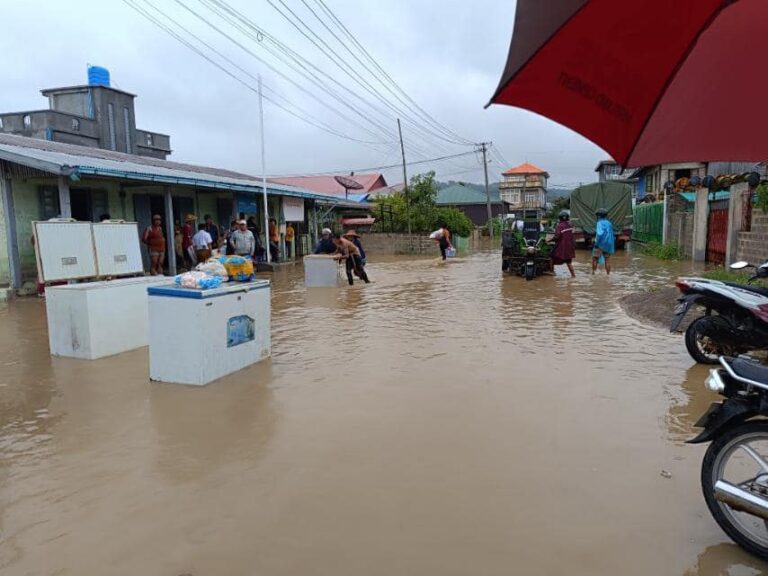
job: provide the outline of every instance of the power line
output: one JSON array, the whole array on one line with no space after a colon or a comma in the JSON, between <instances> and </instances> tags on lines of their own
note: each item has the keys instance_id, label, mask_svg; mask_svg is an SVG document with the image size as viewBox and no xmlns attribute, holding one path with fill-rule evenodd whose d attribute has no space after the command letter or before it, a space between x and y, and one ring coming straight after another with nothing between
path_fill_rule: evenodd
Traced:
<instances>
[{"instance_id":1,"label":"power line","mask_svg":"<svg viewBox=\"0 0 768 576\"><path fill-rule=\"evenodd\" d=\"M432 125L441 130L448 135L456 139L458 144L471 145L472 141L462 137L440 123L418 105L397 83L373 57L326 4L323 0L315 0L330 18L372 64L379 72L385 78L420 112L423 117L429 121ZM305 0L301 1L306 4Z\"/></svg>"},{"instance_id":2,"label":"power line","mask_svg":"<svg viewBox=\"0 0 768 576\"><path fill-rule=\"evenodd\" d=\"M198 48L189 42L149 13L136 2L139 0L123 0L123 2L144 17L178 41L252 92L258 93L258 90L230 71L210 57ZM298 112L290 109L279 102L274 97L264 96L264 99L268 101L278 108L295 117L311 125L335 136L357 142L364 145L371 144L379 144L382 142L371 142L358 139L338 131L333 128L322 123L314 121ZM299 110L301 109L288 101L289 105ZM270 91L277 95L271 88Z\"/></svg>"},{"instance_id":3,"label":"power line","mask_svg":"<svg viewBox=\"0 0 768 576\"><path fill-rule=\"evenodd\" d=\"M289 177L310 176L315 176L339 174L354 172L356 173L360 172L377 171L402 167L402 162L383 166L377 166L351 169L347 168L322 172L296 174ZM418 165L441 161L449 160L475 154L475 150L449 155L433 158L429 158L421 160L406 162L406 166Z\"/></svg>"},{"instance_id":4,"label":"power line","mask_svg":"<svg viewBox=\"0 0 768 576\"><path fill-rule=\"evenodd\" d=\"M354 106L350 104L328 86L318 75L322 75L337 86L356 98L375 112L386 117L389 122L395 123L387 112L376 106L354 91L343 85L335 79L258 26L243 14L239 12L222 0L199 0L204 6L263 48L298 74L309 80L354 112L386 133L388 138L394 139L393 133ZM229 35L222 34L252 56L252 52L246 49ZM428 156L422 149L414 144L409 145L424 155ZM274 49L270 48L269 43L274 45ZM297 71L296 64L302 69ZM211 24L206 20L201 18L207 24Z\"/></svg>"},{"instance_id":5,"label":"power line","mask_svg":"<svg viewBox=\"0 0 768 576\"><path fill-rule=\"evenodd\" d=\"M392 103L360 75L355 74L354 68L342 57L299 16L282 0L277 0L293 18L284 13L272 0L267 0L268 4L293 26L298 32L308 40L322 53L354 82L380 101L393 112L396 116L401 117L414 128L434 137L449 142L445 137L411 119L409 115ZM313 37L312 37L301 27L303 26Z\"/></svg>"}]
</instances>

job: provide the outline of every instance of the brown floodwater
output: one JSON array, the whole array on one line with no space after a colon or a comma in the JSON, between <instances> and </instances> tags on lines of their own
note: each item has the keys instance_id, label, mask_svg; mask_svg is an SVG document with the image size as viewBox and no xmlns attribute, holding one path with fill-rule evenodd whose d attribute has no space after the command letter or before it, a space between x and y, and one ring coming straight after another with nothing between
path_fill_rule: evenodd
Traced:
<instances>
[{"instance_id":1,"label":"brown floodwater","mask_svg":"<svg viewBox=\"0 0 768 576\"><path fill-rule=\"evenodd\" d=\"M658 263L630 254L618 255L613 276L590 276L580 252L577 278L546 277L530 282L501 275L498 251L482 251L442 264L434 259L370 258L371 285L305 291L300 266L274 273L272 359L202 388L150 383L146 348L93 362L49 357L43 300L20 299L0 309L0 567L2 575L441 575L754 575L768 572L768 566L731 544L709 515L699 489L699 468L705 447L685 445L693 423L715 397L702 387L706 369L692 364L679 337L631 319L619 308L617 297L634 290L664 285L690 266Z\"/></svg>"}]
</instances>

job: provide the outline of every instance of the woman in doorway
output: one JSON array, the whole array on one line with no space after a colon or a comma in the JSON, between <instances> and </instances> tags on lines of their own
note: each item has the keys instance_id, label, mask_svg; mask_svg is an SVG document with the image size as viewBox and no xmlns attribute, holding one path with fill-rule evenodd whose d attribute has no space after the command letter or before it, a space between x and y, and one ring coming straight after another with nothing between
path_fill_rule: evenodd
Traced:
<instances>
[{"instance_id":1,"label":"woman in doorway","mask_svg":"<svg viewBox=\"0 0 768 576\"><path fill-rule=\"evenodd\" d=\"M152 223L144 232L142 236L142 241L147 245L150 259L150 275L163 275L164 262L166 243L162 227L162 219L159 214L155 214L152 218Z\"/></svg>"}]
</instances>

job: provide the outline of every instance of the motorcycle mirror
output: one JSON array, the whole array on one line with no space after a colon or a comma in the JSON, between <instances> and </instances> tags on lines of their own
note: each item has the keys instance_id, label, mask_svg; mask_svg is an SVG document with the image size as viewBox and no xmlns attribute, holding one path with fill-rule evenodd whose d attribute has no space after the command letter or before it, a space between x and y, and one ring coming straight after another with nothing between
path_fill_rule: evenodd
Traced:
<instances>
[{"instance_id":1,"label":"motorcycle mirror","mask_svg":"<svg viewBox=\"0 0 768 576\"><path fill-rule=\"evenodd\" d=\"M737 261L739 262L732 263L729 268L733 269L738 270L746 268L750 266L748 262L744 261Z\"/></svg>"}]
</instances>

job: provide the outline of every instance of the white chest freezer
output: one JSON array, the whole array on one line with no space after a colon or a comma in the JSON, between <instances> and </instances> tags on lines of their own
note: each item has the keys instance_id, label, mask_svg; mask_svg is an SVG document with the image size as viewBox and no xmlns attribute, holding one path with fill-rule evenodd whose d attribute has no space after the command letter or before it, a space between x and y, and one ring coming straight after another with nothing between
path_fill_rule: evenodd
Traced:
<instances>
[{"instance_id":1,"label":"white chest freezer","mask_svg":"<svg viewBox=\"0 0 768 576\"><path fill-rule=\"evenodd\" d=\"M184 384L203 385L269 357L271 352L271 292L269 280L258 280L244 283L227 283L218 288L206 290L187 289L171 285L149 287L149 344L150 376L152 380Z\"/></svg>"},{"instance_id":2,"label":"white chest freezer","mask_svg":"<svg viewBox=\"0 0 768 576\"><path fill-rule=\"evenodd\" d=\"M336 259L329 255L309 255L304 257L305 287L336 287L338 284L338 276L339 260Z\"/></svg>"},{"instance_id":3,"label":"white chest freezer","mask_svg":"<svg viewBox=\"0 0 768 576\"><path fill-rule=\"evenodd\" d=\"M148 345L148 306L147 285L168 283L168 278L155 276L151 277L123 278L114 280L46 287L46 308L50 351L52 355L89 359L95 359L142 347Z\"/></svg>"}]
</instances>

